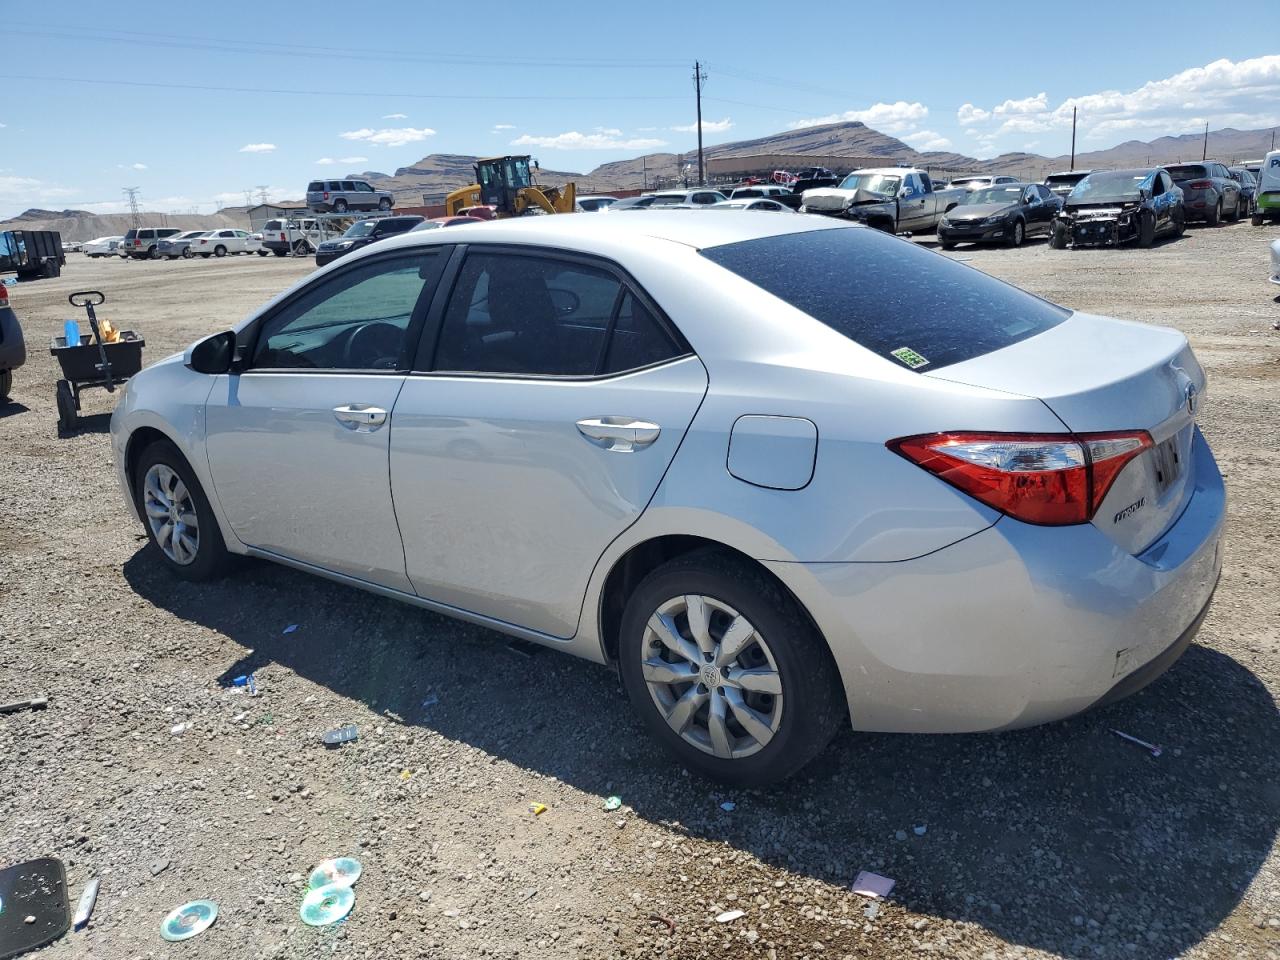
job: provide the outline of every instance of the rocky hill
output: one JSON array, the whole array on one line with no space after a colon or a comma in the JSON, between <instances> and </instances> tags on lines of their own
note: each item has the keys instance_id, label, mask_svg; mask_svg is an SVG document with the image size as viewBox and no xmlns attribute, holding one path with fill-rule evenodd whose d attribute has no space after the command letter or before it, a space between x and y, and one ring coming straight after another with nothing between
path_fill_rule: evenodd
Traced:
<instances>
[{"instance_id":1,"label":"rocky hill","mask_svg":"<svg viewBox=\"0 0 1280 960\"><path fill-rule=\"evenodd\" d=\"M0 230L22 229L59 231L64 241L85 241L107 236L123 235L132 225L131 214L96 214L81 210L54 211L32 208L7 221L0 222ZM140 214L143 225L175 227L183 230L214 229L227 227L249 229L249 220L244 208L227 208L217 213L205 215L179 215L145 212Z\"/></svg>"}]
</instances>

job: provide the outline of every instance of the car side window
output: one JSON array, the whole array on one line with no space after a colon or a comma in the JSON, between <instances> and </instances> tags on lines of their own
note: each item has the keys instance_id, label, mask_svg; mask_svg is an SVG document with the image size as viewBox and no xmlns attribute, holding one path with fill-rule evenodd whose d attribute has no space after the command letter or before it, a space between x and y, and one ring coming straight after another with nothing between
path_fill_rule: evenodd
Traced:
<instances>
[{"instance_id":1,"label":"car side window","mask_svg":"<svg viewBox=\"0 0 1280 960\"><path fill-rule=\"evenodd\" d=\"M603 373L617 373L646 366L679 356L682 352L663 328L657 319L629 290L624 296L618 312L602 370Z\"/></svg>"},{"instance_id":2,"label":"car side window","mask_svg":"<svg viewBox=\"0 0 1280 960\"><path fill-rule=\"evenodd\" d=\"M374 188L370 184L360 181L355 182L355 187L357 191L370 193L374 192Z\"/></svg>"},{"instance_id":3,"label":"car side window","mask_svg":"<svg viewBox=\"0 0 1280 960\"><path fill-rule=\"evenodd\" d=\"M414 315L427 307L438 278L443 255L435 250L362 262L317 283L265 320L259 333L251 365L255 369L308 368L378 370L397 370L405 351L407 330Z\"/></svg>"},{"instance_id":4,"label":"car side window","mask_svg":"<svg viewBox=\"0 0 1280 960\"><path fill-rule=\"evenodd\" d=\"M355 190L354 185L352 181L341 181L341 190L351 192Z\"/></svg>"}]
</instances>

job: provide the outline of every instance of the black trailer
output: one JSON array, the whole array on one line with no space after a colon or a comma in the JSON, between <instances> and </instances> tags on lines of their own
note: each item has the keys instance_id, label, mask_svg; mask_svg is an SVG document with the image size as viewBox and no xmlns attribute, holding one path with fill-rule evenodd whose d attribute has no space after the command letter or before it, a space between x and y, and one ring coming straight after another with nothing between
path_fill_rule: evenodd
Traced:
<instances>
[{"instance_id":1,"label":"black trailer","mask_svg":"<svg viewBox=\"0 0 1280 960\"><path fill-rule=\"evenodd\" d=\"M19 280L28 280L59 277L66 260L60 233L56 231L14 230L0 232L0 273L15 272Z\"/></svg>"}]
</instances>

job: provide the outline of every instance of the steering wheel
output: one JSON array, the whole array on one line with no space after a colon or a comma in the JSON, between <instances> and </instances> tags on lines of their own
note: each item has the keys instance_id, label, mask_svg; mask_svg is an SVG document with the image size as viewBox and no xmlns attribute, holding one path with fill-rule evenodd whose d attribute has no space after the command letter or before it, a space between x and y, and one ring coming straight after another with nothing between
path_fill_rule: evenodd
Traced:
<instances>
[{"instance_id":1,"label":"steering wheel","mask_svg":"<svg viewBox=\"0 0 1280 960\"><path fill-rule=\"evenodd\" d=\"M404 332L399 326L383 321L371 321L356 328L348 337L343 352L343 367L351 369L394 369L399 361Z\"/></svg>"}]
</instances>

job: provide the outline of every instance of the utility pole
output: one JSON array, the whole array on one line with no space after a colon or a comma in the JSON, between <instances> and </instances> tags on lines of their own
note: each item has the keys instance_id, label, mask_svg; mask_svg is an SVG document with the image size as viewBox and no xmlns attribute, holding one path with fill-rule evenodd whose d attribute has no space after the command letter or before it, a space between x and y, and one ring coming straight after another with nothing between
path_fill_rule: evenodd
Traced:
<instances>
[{"instance_id":1,"label":"utility pole","mask_svg":"<svg viewBox=\"0 0 1280 960\"><path fill-rule=\"evenodd\" d=\"M1071 153L1070 170L1074 171L1076 140L1077 107L1073 106L1073 119L1072 130Z\"/></svg>"},{"instance_id":2,"label":"utility pole","mask_svg":"<svg viewBox=\"0 0 1280 960\"><path fill-rule=\"evenodd\" d=\"M1207 148L1209 127L1209 123L1206 119L1205 126L1202 154L1202 161L1207 160Z\"/></svg>"},{"instance_id":3,"label":"utility pole","mask_svg":"<svg viewBox=\"0 0 1280 960\"><path fill-rule=\"evenodd\" d=\"M140 192L140 188L135 186L133 187L123 187L122 191L128 199L131 218L131 227L137 230L140 226L140 215L138 201L138 196Z\"/></svg>"},{"instance_id":4,"label":"utility pole","mask_svg":"<svg viewBox=\"0 0 1280 960\"><path fill-rule=\"evenodd\" d=\"M698 186L705 185L705 170L704 165L701 96L702 84L708 78L702 70L699 62L695 62L694 77L696 96L697 133L698 151Z\"/></svg>"},{"instance_id":5,"label":"utility pole","mask_svg":"<svg viewBox=\"0 0 1280 960\"><path fill-rule=\"evenodd\" d=\"M259 185L255 188L258 190L258 195L261 203L265 206L268 202L268 187L265 185Z\"/></svg>"},{"instance_id":6,"label":"utility pole","mask_svg":"<svg viewBox=\"0 0 1280 960\"><path fill-rule=\"evenodd\" d=\"M647 154L642 157L642 177L643 189L647 191Z\"/></svg>"}]
</instances>

